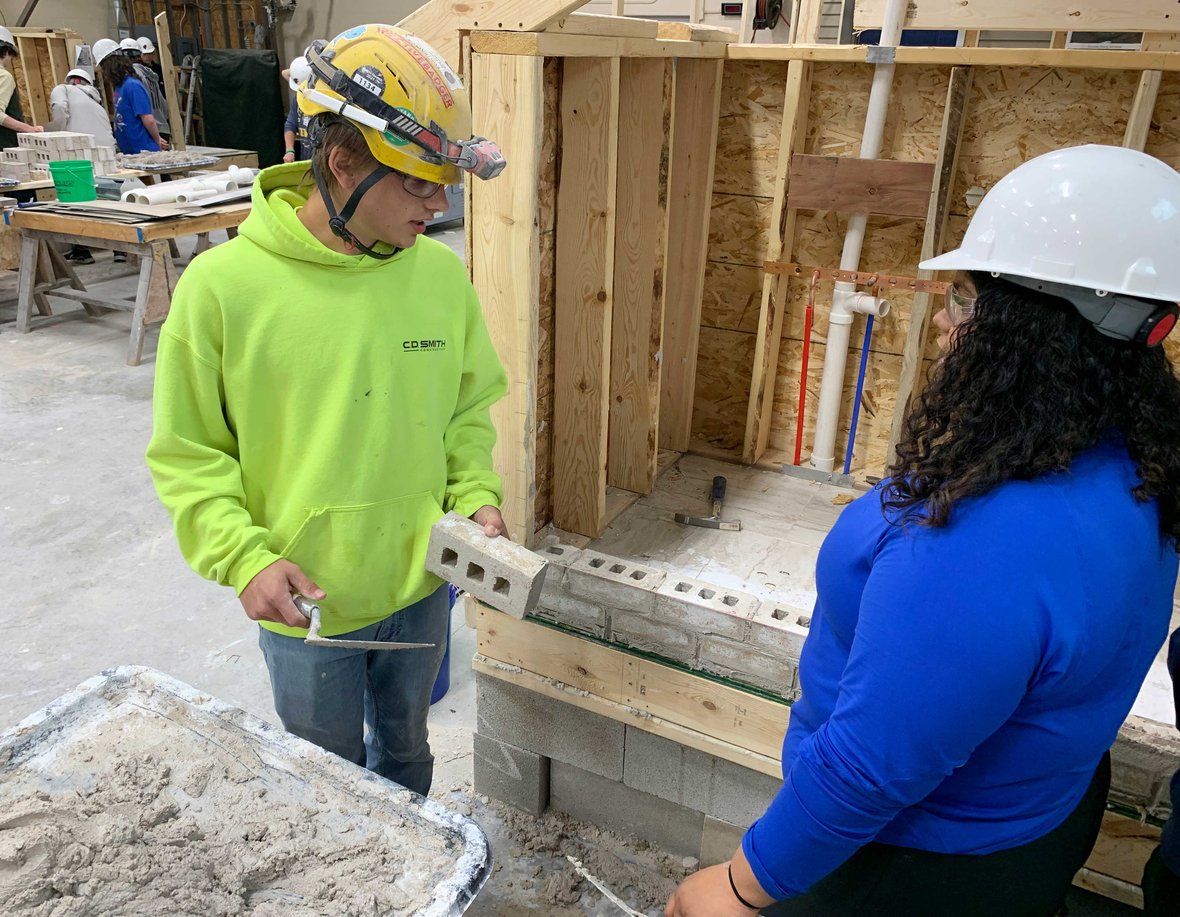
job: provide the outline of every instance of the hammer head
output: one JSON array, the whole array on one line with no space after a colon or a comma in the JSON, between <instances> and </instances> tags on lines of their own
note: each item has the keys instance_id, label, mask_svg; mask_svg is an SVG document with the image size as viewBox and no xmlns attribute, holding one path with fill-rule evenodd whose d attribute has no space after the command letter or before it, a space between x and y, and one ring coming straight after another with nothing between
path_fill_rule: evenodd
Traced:
<instances>
[{"instance_id":1,"label":"hammer head","mask_svg":"<svg viewBox=\"0 0 1180 917\"><path fill-rule=\"evenodd\" d=\"M722 521L715 517L695 517L680 513L676 513L674 518L677 523L694 526L714 529L724 531L741 531L741 521Z\"/></svg>"}]
</instances>

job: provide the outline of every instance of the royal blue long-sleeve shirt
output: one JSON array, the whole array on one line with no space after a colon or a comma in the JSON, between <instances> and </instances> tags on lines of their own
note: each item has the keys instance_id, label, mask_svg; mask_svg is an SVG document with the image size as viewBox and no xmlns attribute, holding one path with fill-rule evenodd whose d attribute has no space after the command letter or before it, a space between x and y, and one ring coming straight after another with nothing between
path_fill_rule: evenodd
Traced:
<instances>
[{"instance_id":1,"label":"royal blue long-sleeve shirt","mask_svg":"<svg viewBox=\"0 0 1180 917\"><path fill-rule=\"evenodd\" d=\"M799 896L870 841L956 854L984 854L1034 841L1061 824L1083 796L1101 756L1110 747L1167 632L1177 574L1177 553L1160 534L1157 505L1133 498L1138 475L1123 446L1111 443L1079 455L1069 472L1007 483L985 495L956 503L949 524L941 529L884 518L878 488L848 506L822 546L817 563L817 603L799 667L803 697L793 705L783 751L784 785L767 811L744 836L743 849L761 886L778 899Z\"/></svg>"}]
</instances>

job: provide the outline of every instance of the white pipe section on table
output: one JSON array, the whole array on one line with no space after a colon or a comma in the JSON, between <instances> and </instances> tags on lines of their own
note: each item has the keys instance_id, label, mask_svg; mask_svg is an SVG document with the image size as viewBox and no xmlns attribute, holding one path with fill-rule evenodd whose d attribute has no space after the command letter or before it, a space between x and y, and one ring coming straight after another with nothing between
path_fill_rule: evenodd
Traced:
<instances>
[{"instance_id":1,"label":"white pipe section on table","mask_svg":"<svg viewBox=\"0 0 1180 917\"><path fill-rule=\"evenodd\" d=\"M820 471L831 472L835 463L834 452L853 315L856 290L854 284L838 282L835 286L830 316L814 440L810 465ZM879 153L892 90L895 64L878 62L875 67L860 155L861 159L876 159ZM858 271L867 223L867 213L855 213L850 216L839 269L846 271ZM909 0L887 0L880 42L880 48L897 47ZM883 301L886 314L889 305Z\"/></svg>"},{"instance_id":2,"label":"white pipe section on table","mask_svg":"<svg viewBox=\"0 0 1180 917\"><path fill-rule=\"evenodd\" d=\"M176 203L190 203L214 197L218 192L213 189L207 188L198 188L185 191L177 195Z\"/></svg>"}]
</instances>

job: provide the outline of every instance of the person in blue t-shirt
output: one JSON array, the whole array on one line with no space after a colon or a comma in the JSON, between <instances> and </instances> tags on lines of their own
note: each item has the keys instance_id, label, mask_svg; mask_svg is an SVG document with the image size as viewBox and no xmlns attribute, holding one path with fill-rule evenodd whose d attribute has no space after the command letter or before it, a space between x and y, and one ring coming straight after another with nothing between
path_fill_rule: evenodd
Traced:
<instances>
[{"instance_id":1,"label":"person in blue t-shirt","mask_svg":"<svg viewBox=\"0 0 1180 917\"><path fill-rule=\"evenodd\" d=\"M169 143L161 137L154 115L150 96L143 84L135 77L132 61L116 51L102 57L100 64L104 77L113 88L114 110L114 134L119 151L125 154L160 151L169 149Z\"/></svg>"},{"instance_id":2,"label":"person in blue t-shirt","mask_svg":"<svg viewBox=\"0 0 1180 917\"><path fill-rule=\"evenodd\" d=\"M817 599L799 668L802 697L793 704L782 754L783 787L728 861L687 878L667 904L666 917L842 917L1051 917L1061 912L1067 890L1097 839L1110 782L1110 749L1168 629L1177 575L1180 532L1180 384L1160 344L1176 322L1180 297L1180 174L1148 155L1121 147L1083 146L1036 157L998 182L978 206L960 249L922 263L922 269L957 271L937 321L946 348L906 421L887 479L845 509L821 547L816 570Z\"/></svg>"}]
</instances>

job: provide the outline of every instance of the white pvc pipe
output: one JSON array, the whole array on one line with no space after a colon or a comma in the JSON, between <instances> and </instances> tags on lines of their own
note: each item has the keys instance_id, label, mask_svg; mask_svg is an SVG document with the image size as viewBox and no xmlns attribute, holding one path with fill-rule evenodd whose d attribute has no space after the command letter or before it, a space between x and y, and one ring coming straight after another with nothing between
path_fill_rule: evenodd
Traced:
<instances>
[{"instance_id":1,"label":"white pvc pipe","mask_svg":"<svg viewBox=\"0 0 1180 917\"><path fill-rule=\"evenodd\" d=\"M176 203L189 203L198 201L213 197L218 193L212 189L204 188L206 189L193 189L182 192L176 196Z\"/></svg>"},{"instance_id":2,"label":"white pvc pipe","mask_svg":"<svg viewBox=\"0 0 1180 917\"><path fill-rule=\"evenodd\" d=\"M835 464L834 452L853 315L858 302L854 284L837 282L833 298L816 422L815 438L809 464L817 470L831 472ZM895 64L878 62L875 66L860 154L860 159L876 159L880 150L892 89ZM839 269L846 271L858 271L867 223L867 212L850 215ZM897 47L909 0L887 0L880 42L880 48Z\"/></svg>"}]
</instances>

